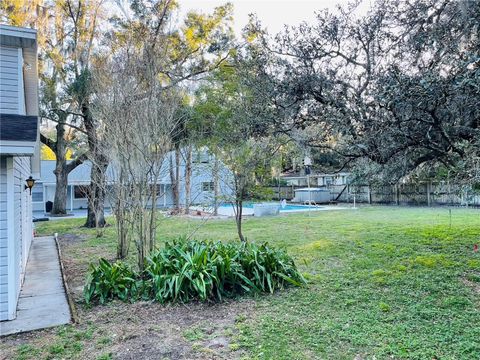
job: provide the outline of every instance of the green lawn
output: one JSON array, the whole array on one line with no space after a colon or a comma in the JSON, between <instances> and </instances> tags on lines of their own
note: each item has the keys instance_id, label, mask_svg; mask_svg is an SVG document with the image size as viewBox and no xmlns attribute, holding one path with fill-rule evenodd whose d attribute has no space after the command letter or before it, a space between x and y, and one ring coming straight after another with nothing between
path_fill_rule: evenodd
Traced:
<instances>
[{"instance_id":1,"label":"green lawn","mask_svg":"<svg viewBox=\"0 0 480 360\"><path fill-rule=\"evenodd\" d=\"M250 218L245 221L245 235L249 241L267 242L287 249L309 281L307 287L256 298L252 311L237 318L235 328L229 335L233 350L241 349L241 356L248 359L372 359L402 358L415 359L480 359L480 253L473 253L473 245L480 242L480 210L452 209L450 218L448 209L377 207L365 207L358 210L330 211L256 219ZM94 231L80 228L81 220L72 219L38 224L38 233L49 234L54 232L82 235L85 241L74 243L64 249L71 262L82 264L81 269L100 255L113 258L115 253L114 228L108 228L103 238L95 238ZM212 220L205 223L194 219L165 218L161 220L159 228L159 243L183 235L193 235L196 239L235 241L235 228L233 220Z\"/></svg>"}]
</instances>

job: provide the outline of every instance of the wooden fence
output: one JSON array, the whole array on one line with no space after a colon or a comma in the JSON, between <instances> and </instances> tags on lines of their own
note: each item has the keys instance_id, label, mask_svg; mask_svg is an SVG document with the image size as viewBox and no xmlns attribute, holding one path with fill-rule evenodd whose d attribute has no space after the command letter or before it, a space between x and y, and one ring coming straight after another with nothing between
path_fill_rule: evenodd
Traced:
<instances>
[{"instance_id":1,"label":"wooden fence","mask_svg":"<svg viewBox=\"0 0 480 360\"><path fill-rule=\"evenodd\" d=\"M455 206L465 206L480 207L480 194L473 192L470 188L444 183L421 183L417 184L407 184L376 186L371 186L363 185L359 186L343 185L331 185L323 188L330 190L331 198L331 202L344 202L351 203L355 201L359 203L382 204L410 205L415 206L438 206L442 205ZM289 186L271 187L274 193L274 199L279 200L284 199L291 201L294 197L295 189L307 187L306 186Z\"/></svg>"}]
</instances>

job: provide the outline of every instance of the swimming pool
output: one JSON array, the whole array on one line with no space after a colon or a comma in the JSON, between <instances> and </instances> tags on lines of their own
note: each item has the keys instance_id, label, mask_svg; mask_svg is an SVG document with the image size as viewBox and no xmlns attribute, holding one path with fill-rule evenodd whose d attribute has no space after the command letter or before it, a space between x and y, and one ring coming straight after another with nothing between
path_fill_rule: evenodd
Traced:
<instances>
[{"instance_id":1,"label":"swimming pool","mask_svg":"<svg viewBox=\"0 0 480 360\"><path fill-rule=\"evenodd\" d=\"M306 211L310 210L313 211L322 209L323 208L319 206L307 205L287 204L284 208L280 207L280 212L289 212ZM219 207L219 211L220 209L231 210L233 205L229 204L223 204ZM244 209L249 209L253 210L254 204L255 203L244 203L243 206Z\"/></svg>"}]
</instances>

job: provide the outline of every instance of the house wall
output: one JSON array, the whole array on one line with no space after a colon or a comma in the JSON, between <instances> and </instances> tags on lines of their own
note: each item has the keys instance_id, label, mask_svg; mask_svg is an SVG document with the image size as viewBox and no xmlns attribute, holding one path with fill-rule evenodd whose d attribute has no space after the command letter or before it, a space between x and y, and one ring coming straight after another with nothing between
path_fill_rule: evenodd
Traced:
<instances>
[{"instance_id":1,"label":"house wall","mask_svg":"<svg viewBox=\"0 0 480 360\"><path fill-rule=\"evenodd\" d=\"M30 247L33 235L32 226L32 212L31 197L29 191L25 189L25 179L29 177L31 173L30 158L26 157L13 157L14 204L15 212L14 210L15 246L16 269L15 274L15 287L16 299L18 297L23 280Z\"/></svg>"},{"instance_id":2,"label":"house wall","mask_svg":"<svg viewBox=\"0 0 480 360\"><path fill-rule=\"evenodd\" d=\"M211 205L214 201L214 191L210 190L203 190L203 183L214 182L213 169L213 161L207 164L199 163L194 163L193 167L191 183L191 203L194 205ZM233 191L231 184L232 180L230 171L224 166L219 166L219 195L224 199L220 199L221 202L231 198ZM181 193L180 200L181 204L185 204L185 185L184 178L182 178L181 187Z\"/></svg>"},{"instance_id":3,"label":"house wall","mask_svg":"<svg viewBox=\"0 0 480 360\"><path fill-rule=\"evenodd\" d=\"M30 175L30 157L10 157L2 156L0 160L0 280L0 321L14 318L18 298L23 280L28 255L33 235L32 228L32 214L31 201L29 192L24 190L25 180Z\"/></svg>"},{"instance_id":4,"label":"house wall","mask_svg":"<svg viewBox=\"0 0 480 360\"><path fill-rule=\"evenodd\" d=\"M173 191L171 185L165 184L161 184L160 187L160 192L157 201L157 207L161 208L166 207L171 207L173 204Z\"/></svg>"},{"instance_id":5,"label":"house wall","mask_svg":"<svg viewBox=\"0 0 480 360\"><path fill-rule=\"evenodd\" d=\"M25 100L25 108L26 114L31 115L38 115L38 89L37 66L37 47L30 47L28 48L23 48L22 51L23 57L23 61L27 66L23 67L24 86Z\"/></svg>"},{"instance_id":6,"label":"house wall","mask_svg":"<svg viewBox=\"0 0 480 360\"><path fill-rule=\"evenodd\" d=\"M340 173L338 174L312 174L310 177L310 184L313 185L323 186L336 185L346 185L348 182L349 173ZM292 178L288 177L284 177L281 179L286 181L287 185L298 186L307 185L307 180L306 176L304 177L294 177Z\"/></svg>"},{"instance_id":7,"label":"house wall","mask_svg":"<svg viewBox=\"0 0 480 360\"><path fill-rule=\"evenodd\" d=\"M334 174L336 175L331 175L319 176L317 179L317 183L319 186L338 185L346 185L347 183L348 175L338 174Z\"/></svg>"},{"instance_id":8,"label":"house wall","mask_svg":"<svg viewBox=\"0 0 480 360\"><path fill-rule=\"evenodd\" d=\"M22 51L20 48L0 46L0 113L11 114L25 114L24 104L23 81L23 76L22 67L23 63L22 56Z\"/></svg>"},{"instance_id":9,"label":"house wall","mask_svg":"<svg viewBox=\"0 0 480 360\"><path fill-rule=\"evenodd\" d=\"M7 216L7 176L6 157L1 155L0 160L0 320L6 320L8 317L8 296L7 292L8 286L8 259Z\"/></svg>"}]
</instances>

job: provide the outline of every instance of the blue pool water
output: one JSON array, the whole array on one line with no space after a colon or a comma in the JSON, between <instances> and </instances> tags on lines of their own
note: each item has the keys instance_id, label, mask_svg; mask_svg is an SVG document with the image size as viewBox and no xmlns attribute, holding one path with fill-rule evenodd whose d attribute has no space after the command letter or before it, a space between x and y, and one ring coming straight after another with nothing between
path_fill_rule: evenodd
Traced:
<instances>
[{"instance_id":1,"label":"blue pool water","mask_svg":"<svg viewBox=\"0 0 480 360\"><path fill-rule=\"evenodd\" d=\"M319 206L301 205L289 205L289 204L284 207L286 208L280 208L280 211L305 211L311 209L315 210L320 208Z\"/></svg>"},{"instance_id":2,"label":"blue pool water","mask_svg":"<svg viewBox=\"0 0 480 360\"><path fill-rule=\"evenodd\" d=\"M313 210L317 210L321 208L320 206L300 205L287 204L284 208L280 207L280 212L297 211L308 211L309 209ZM244 203L243 207L249 209L253 209L253 203ZM228 204L224 204L220 207L227 207L231 208L231 205Z\"/></svg>"}]
</instances>

